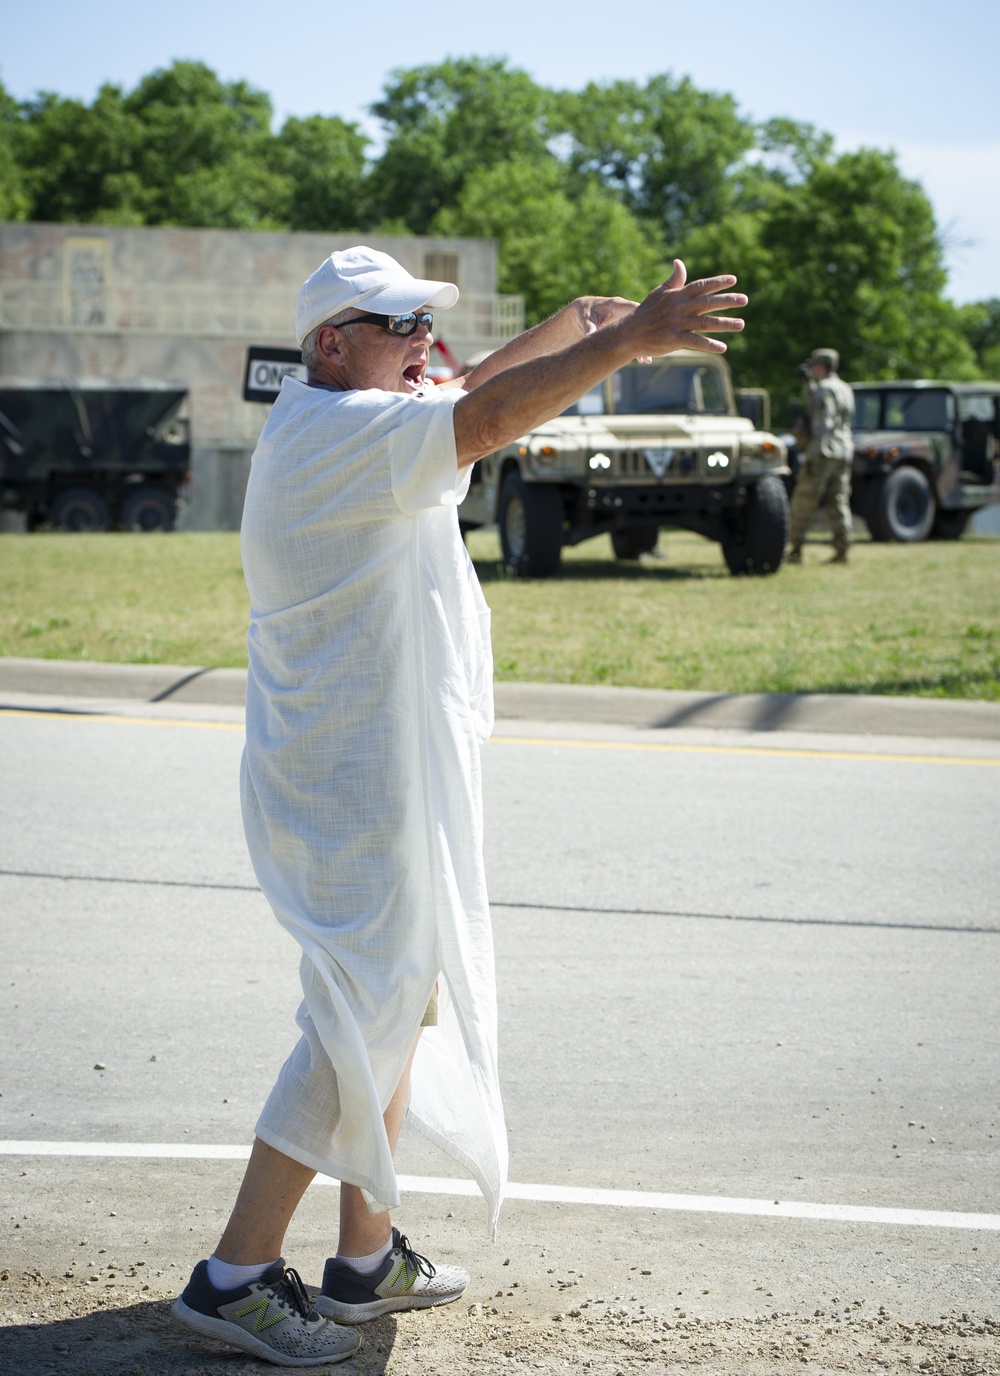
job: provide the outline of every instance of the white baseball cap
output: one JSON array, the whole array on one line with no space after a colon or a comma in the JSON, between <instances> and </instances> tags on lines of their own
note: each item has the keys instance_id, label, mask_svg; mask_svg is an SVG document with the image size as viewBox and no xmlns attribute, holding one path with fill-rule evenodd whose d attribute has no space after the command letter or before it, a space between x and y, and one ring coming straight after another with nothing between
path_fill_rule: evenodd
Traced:
<instances>
[{"instance_id":1,"label":"white baseball cap","mask_svg":"<svg viewBox=\"0 0 1000 1376\"><path fill-rule=\"evenodd\" d=\"M303 284L298 293L295 326L297 339L300 345L311 331L328 319L344 310L361 307L379 314L394 315L406 314L425 305L436 310L454 307L460 296L456 284L415 278L388 254L361 245L345 250L334 252Z\"/></svg>"}]
</instances>

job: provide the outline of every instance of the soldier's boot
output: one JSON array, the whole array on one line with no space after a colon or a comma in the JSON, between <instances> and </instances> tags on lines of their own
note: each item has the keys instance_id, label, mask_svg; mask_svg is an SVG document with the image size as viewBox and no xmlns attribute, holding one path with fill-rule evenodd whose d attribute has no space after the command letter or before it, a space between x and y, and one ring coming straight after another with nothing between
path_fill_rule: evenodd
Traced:
<instances>
[{"instance_id":1,"label":"soldier's boot","mask_svg":"<svg viewBox=\"0 0 1000 1376\"><path fill-rule=\"evenodd\" d=\"M789 549L784 561L788 564L798 565L802 563L801 545L792 545Z\"/></svg>"},{"instance_id":2,"label":"soldier's boot","mask_svg":"<svg viewBox=\"0 0 1000 1376\"><path fill-rule=\"evenodd\" d=\"M848 565L848 549L837 549L828 562L835 565Z\"/></svg>"}]
</instances>

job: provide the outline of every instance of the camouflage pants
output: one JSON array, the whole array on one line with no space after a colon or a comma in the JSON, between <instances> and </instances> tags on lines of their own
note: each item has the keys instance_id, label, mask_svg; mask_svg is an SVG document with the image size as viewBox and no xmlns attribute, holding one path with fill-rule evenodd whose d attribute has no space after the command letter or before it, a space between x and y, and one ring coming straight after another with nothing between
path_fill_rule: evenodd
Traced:
<instances>
[{"instance_id":1,"label":"camouflage pants","mask_svg":"<svg viewBox=\"0 0 1000 1376\"><path fill-rule=\"evenodd\" d=\"M832 531L834 548L839 553L846 553L850 545L852 525L850 507L851 461L817 455L807 455L799 470L790 508L789 523L789 543L792 550L800 547L816 510L823 504Z\"/></svg>"}]
</instances>

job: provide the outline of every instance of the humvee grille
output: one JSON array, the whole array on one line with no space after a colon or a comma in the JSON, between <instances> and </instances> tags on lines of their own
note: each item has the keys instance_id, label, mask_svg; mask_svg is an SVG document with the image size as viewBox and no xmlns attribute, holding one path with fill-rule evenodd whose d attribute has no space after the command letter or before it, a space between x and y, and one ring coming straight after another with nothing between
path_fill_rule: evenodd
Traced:
<instances>
[{"instance_id":1,"label":"humvee grille","mask_svg":"<svg viewBox=\"0 0 1000 1376\"><path fill-rule=\"evenodd\" d=\"M612 454L612 467L603 474L606 481L611 480L637 481L642 483L675 481L680 478L700 476L701 466L699 452L693 449L677 449L662 478L658 478L642 449L619 450Z\"/></svg>"}]
</instances>

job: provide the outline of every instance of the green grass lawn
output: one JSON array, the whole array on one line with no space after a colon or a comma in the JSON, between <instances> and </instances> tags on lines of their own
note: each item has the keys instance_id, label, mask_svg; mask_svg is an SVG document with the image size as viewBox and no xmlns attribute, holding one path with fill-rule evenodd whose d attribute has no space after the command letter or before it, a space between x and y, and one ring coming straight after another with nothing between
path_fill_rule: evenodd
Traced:
<instances>
[{"instance_id":1,"label":"green grass lawn","mask_svg":"<svg viewBox=\"0 0 1000 1376\"><path fill-rule=\"evenodd\" d=\"M826 542L807 544L804 565L761 579L730 578L716 546L686 533L665 533L656 555L640 564L617 564L603 537L566 552L562 578L526 583L508 578L500 567L497 535L478 531L468 541L493 613L493 639L498 679L623 685L730 692L861 692L1000 700L1000 541L982 538L904 546L857 542L849 568L828 566ZM15 535L0 537L0 655L126 662L244 666L247 602L235 533L152 535Z\"/></svg>"}]
</instances>

